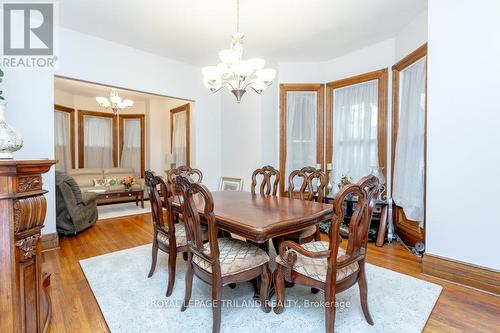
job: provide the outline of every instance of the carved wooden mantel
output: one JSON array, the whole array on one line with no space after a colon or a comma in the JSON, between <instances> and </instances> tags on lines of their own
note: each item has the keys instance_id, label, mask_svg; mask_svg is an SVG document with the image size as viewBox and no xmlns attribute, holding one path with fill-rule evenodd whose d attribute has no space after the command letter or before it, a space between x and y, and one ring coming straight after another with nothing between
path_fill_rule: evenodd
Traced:
<instances>
[{"instance_id":1,"label":"carved wooden mantel","mask_svg":"<svg viewBox=\"0 0 500 333\"><path fill-rule=\"evenodd\" d=\"M42 272L41 237L41 230L44 226L47 205L44 194L48 192L42 189L42 174L47 172L56 161L50 160L0 160L0 312L0 332L44 332L47 328L50 318L50 300L44 289L44 280L46 276Z\"/></svg>"}]
</instances>

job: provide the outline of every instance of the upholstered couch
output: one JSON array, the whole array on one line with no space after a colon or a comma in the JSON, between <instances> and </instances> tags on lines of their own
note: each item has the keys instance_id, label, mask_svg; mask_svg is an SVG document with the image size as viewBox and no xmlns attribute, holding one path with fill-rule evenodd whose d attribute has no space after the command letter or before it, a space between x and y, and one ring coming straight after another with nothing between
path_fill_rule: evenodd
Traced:
<instances>
[{"instance_id":1,"label":"upholstered couch","mask_svg":"<svg viewBox=\"0 0 500 333\"><path fill-rule=\"evenodd\" d=\"M133 169L131 168L111 168L107 169L97 168L83 168L79 169L72 169L67 172L68 175L73 177L83 192L87 192L90 190L100 189L111 190L119 190L124 188L123 184L120 183L121 179L128 176L133 176L136 180L136 184L132 185L132 189L139 189L144 190L144 179L138 178ZM135 198L122 197L124 198L115 198L103 200L99 200L99 203L106 203L121 202L135 200ZM113 179L116 180L116 184L99 185L95 185L95 180L104 180L109 180Z\"/></svg>"},{"instance_id":2,"label":"upholstered couch","mask_svg":"<svg viewBox=\"0 0 500 333\"><path fill-rule=\"evenodd\" d=\"M98 217L98 213L96 203L96 194L89 192L82 193L77 183L72 177L60 172L56 172L56 225L58 233L67 234L75 234L95 224Z\"/></svg>"}]
</instances>

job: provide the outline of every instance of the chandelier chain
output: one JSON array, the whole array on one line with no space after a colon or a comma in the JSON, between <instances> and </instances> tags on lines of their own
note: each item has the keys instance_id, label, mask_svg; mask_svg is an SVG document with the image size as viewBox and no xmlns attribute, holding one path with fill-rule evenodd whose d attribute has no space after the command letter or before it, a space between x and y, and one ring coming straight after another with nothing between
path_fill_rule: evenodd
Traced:
<instances>
[{"instance_id":1,"label":"chandelier chain","mask_svg":"<svg viewBox=\"0 0 500 333\"><path fill-rule=\"evenodd\" d=\"M239 27L240 29L240 25L239 10L240 12L239 8L240 6L239 4L239 0L235 1L237 2L237 23L236 32L239 32L240 31Z\"/></svg>"}]
</instances>

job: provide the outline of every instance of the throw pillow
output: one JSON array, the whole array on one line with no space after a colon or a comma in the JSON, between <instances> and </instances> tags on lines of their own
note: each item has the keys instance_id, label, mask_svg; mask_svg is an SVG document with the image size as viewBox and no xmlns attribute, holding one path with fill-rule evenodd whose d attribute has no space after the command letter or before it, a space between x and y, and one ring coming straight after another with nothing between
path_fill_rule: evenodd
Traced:
<instances>
[{"instance_id":1,"label":"throw pillow","mask_svg":"<svg viewBox=\"0 0 500 333\"><path fill-rule=\"evenodd\" d=\"M94 181L94 187L105 186L106 186L106 179L96 179L92 180Z\"/></svg>"},{"instance_id":2,"label":"throw pillow","mask_svg":"<svg viewBox=\"0 0 500 333\"><path fill-rule=\"evenodd\" d=\"M106 185L111 186L117 185L118 182L116 178L109 178L105 179L106 181Z\"/></svg>"}]
</instances>

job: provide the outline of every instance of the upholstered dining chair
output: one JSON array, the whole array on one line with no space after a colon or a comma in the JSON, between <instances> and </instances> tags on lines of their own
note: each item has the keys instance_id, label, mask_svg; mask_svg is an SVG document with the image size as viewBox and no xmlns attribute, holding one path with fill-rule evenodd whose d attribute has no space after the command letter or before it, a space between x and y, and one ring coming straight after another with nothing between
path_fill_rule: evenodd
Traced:
<instances>
[{"instance_id":1,"label":"upholstered dining chair","mask_svg":"<svg viewBox=\"0 0 500 333\"><path fill-rule=\"evenodd\" d=\"M253 280L257 278L261 278L261 286L260 293L263 312L270 312L270 308L268 303L271 275L268 264L270 258L265 251L254 245L244 241L232 238L217 238L217 228L214 212L214 204L212 194L204 185L195 183L186 177L179 176L174 179L182 204L182 208L186 229L188 252L188 269L186 275L186 286L184 303L180 311L185 311L191 298L193 275L195 275L203 281L211 285L212 291L213 324L212 333L220 332L221 318L221 304L220 300L223 286L233 283ZM202 244L200 217L195 201L195 195L199 205L203 205L204 209L203 217L208 226L208 233L209 239L208 243Z\"/></svg>"},{"instance_id":2,"label":"upholstered dining chair","mask_svg":"<svg viewBox=\"0 0 500 333\"><path fill-rule=\"evenodd\" d=\"M305 167L301 169L292 171L289 176L288 197L291 198L297 198L303 200L316 201L322 203L328 179L327 175L323 172L313 167ZM320 232L319 225L313 225L295 233L286 236L286 238L296 240L300 243L308 242L314 239L320 240Z\"/></svg>"},{"instance_id":3,"label":"upholstered dining chair","mask_svg":"<svg viewBox=\"0 0 500 333\"><path fill-rule=\"evenodd\" d=\"M292 241L285 241L280 244L279 254L276 258L277 267L274 272L274 280L277 297L274 313L281 314L284 310L285 292L285 281L296 283L324 290L325 294L325 323L326 333L334 332L335 312L335 300L336 294L349 288L356 284L359 284L361 306L366 320L370 325L374 324L368 309L367 296L367 285L365 269L365 262L369 227L379 189L378 179L372 175L363 178L356 184L351 184L343 187L334 199L334 214L332 220L332 226L329 233L329 242L317 241L300 245ZM349 236L346 250L340 248L341 239L339 235L340 225L344 219L344 210L343 205L346 198L351 195L358 196L357 204L350 221L349 230Z\"/></svg>"},{"instance_id":4,"label":"upholstered dining chair","mask_svg":"<svg viewBox=\"0 0 500 333\"><path fill-rule=\"evenodd\" d=\"M258 181L259 176L262 176L262 179L260 183L259 190L260 195L271 195L276 196L279 183L280 176L280 172L271 166L268 165L261 168L255 170L252 174L251 193L256 195L256 189Z\"/></svg>"},{"instance_id":5,"label":"upholstered dining chair","mask_svg":"<svg viewBox=\"0 0 500 333\"><path fill-rule=\"evenodd\" d=\"M168 183L163 177L156 176L151 170L145 171L145 182L151 204L152 217L154 230L153 232L152 255L152 261L150 270L148 277L152 276L155 270L157 262L158 249L168 254L168 274L169 276L166 296L170 296L173 290L175 279L176 263L177 253L187 253L187 241L185 231L185 227L183 223L174 223L174 220L171 205L173 196ZM205 241L207 237L206 228L202 228L202 237ZM166 219L163 213L163 202L165 203L166 209Z\"/></svg>"}]
</instances>

